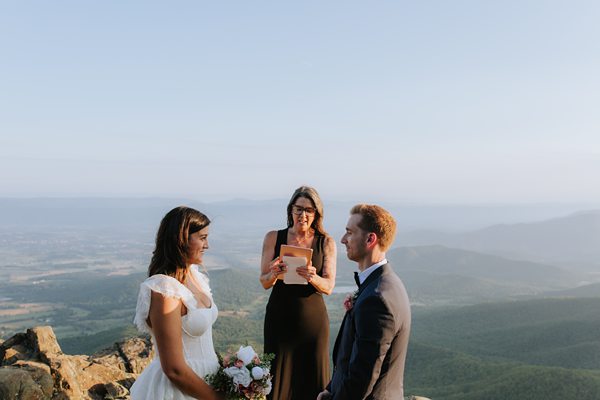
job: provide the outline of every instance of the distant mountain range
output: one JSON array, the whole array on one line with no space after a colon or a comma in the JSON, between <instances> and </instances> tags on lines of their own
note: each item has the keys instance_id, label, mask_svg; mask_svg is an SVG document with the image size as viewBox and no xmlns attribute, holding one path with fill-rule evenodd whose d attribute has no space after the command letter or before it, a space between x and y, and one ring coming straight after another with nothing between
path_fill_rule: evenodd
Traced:
<instances>
[{"instance_id":1,"label":"distant mountain range","mask_svg":"<svg viewBox=\"0 0 600 400\"><path fill-rule=\"evenodd\" d=\"M600 283L593 283L591 284L583 285L578 287L564 290L556 291L551 291L544 294L550 297L571 297L575 298L594 297L600 297Z\"/></svg>"},{"instance_id":2,"label":"distant mountain range","mask_svg":"<svg viewBox=\"0 0 600 400\"><path fill-rule=\"evenodd\" d=\"M237 227L267 229L273 229L285 223L285 208L289 198L265 200L250 200L241 198L227 201L206 202L202 199L184 198L112 198L108 197L54 198L20 198L0 197L0 220L4 225L31 226L49 225L56 226L67 225L96 227L109 225L156 226L164 214L173 207L180 205L189 205L205 212L214 222L223 223L229 228ZM411 231L422 229L461 231L477 229L500 223L510 224L543 220L585 209L596 208L598 204L522 204L474 205L408 204L389 202L380 203L396 217L400 231ZM343 232L350 208L358 201L330 201L324 197L325 215L325 226L338 240Z\"/></svg>"},{"instance_id":3,"label":"distant mountain range","mask_svg":"<svg viewBox=\"0 0 600 400\"><path fill-rule=\"evenodd\" d=\"M452 304L473 304L478 302L540 295L549 291L575 288L591 277L586 273L569 271L553 266L527 261L513 260L498 256L435 245L433 246L418 246L394 248L387 253L388 260L405 284L413 304L435 305ZM338 285L353 285L352 273L357 266L346 258L342 248L338 260Z\"/></svg>"},{"instance_id":4,"label":"distant mountain range","mask_svg":"<svg viewBox=\"0 0 600 400\"><path fill-rule=\"evenodd\" d=\"M402 233L398 236L396 243L406 246L423 245L439 245L499 255L514 259L526 260L555 265L570 269L579 269L600 272L600 210L580 212L564 217L537 222L513 224L496 225L465 233L446 233L431 231L417 231Z\"/></svg>"},{"instance_id":5,"label":"distant mountain range","mask_svg":"<svg viewBox=\"0 0 600 400\"><path fill-rule=\"evenodd\" d=\"M462 226L476 224L486 212L496 215L490 221L504 215L509 221L510 207L407 206L389 205L401 224L396 244L403 246L390 250L388 257L403 279L415 304L471 304L475 302L535 295L550 291L572 289L585 283L599 282L600 275L587 274L583 266L589 271L600 271L600 211L579 212L568 216L535 222L497 225L465 233L443 233L439 231L416 231L405 233L408 225L429 225L438 217L446 222L462 218L466 221ZM76 234L78 230L105 231L103 235L118 242L125 237L137 238L145 247L144 258L150 253L155 231L164 213L176 205L187 204L205 211L212 218L211 233L213 244L208 258L215 267L246 267L256 273L259 263L262 239L267 230L285 227L285 199L254 201L239 199L225 202L201 203L187 199L133 198L14 199L0 198L0 229L10 237L18 230L33 230L38 234L66 225ZM347 260L343 246L339 244L339 234L331 232L338 243L338 286L353 286L352 272L357 267ZM336 202L326 209L326 221L343 230L351 203ZM523 208L515 214L524 215Z\"/></svg>"},{"instance_id":6,"label":"distant mountain range","mask_svg":"<svg viewBox=\"0 0 600 400\"><path fill-rule=\"evenodd\" d=\"M399 271L418 271L441 275L454 275L473 278L485 281L507 284L521 284L534 287L563 287L576 285L581 277L556 267L533 262L513 260L498 256L435 245L431 246L407 247L395 248L388 253L388 258Z\"/></svg>"},{"instance_id":7,"label":"distant mountain range","mask_svg":"<svg viewBox=\"0 0 600 400\"><path fill-rule=\"evenodd\" d=\"M573 269L600 270L600 210L579 212L558 218L553 217L569 210L574 210L575 205L510 205L500 206L403 205L390 203L384 205L397 217L399 229L396 245L404 246L437 245L499 255L511 259L521 259ZM51 229L67 226L84 229L142 229L154 232L164 214L173 207L183 204L198 208L209 216L213 222L213 228L231 241L261 239L267 231L285 227L287 199L257 201L240 199L228 201L205 203L191 199L169 198L0 198L0 228L29 230L44 227ZM325 226L337 241L341 238L352 202L326 202L325 215Z\"/></svg>"}]
</instances>

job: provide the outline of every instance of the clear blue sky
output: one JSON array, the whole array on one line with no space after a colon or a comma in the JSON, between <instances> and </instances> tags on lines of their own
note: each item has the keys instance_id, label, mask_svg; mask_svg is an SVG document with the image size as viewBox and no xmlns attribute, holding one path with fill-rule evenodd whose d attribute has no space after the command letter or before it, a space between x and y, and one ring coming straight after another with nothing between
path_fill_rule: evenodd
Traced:
<instances>
[{"instance_id":1,"label":"clear blue sky","mask_svg":"<svg viewBox=\"0 0 600 400\"><path fill-rule=\"evenodd\" d=\"M257 199L287 196L302 183L314 185L326 199L378 199L433 203L564 202L600 202L600 1L271 1L76 1L5 1L0 4L0 196L172 196L208 200L242 197Z\"/></svg>"}]
</instances>

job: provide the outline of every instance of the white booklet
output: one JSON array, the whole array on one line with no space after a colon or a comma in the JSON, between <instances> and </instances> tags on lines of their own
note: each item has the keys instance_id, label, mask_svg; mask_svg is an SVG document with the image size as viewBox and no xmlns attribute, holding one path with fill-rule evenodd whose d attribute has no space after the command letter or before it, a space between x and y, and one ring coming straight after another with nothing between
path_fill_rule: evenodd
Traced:
<instances>
[{"instance_id":1,"label":"white booklet","mask_svg":"<svg viewBox=\"0 0 600 400\"><path fill-rule=\"evenodd\" d=\"M307 280L296 272L296 268L306 266L306 257L287 256L283 256L282 259L287 265L287 271L284 275L284 280L283 278L285 284L299 284L306 285L308 284Z\"/></svg>"},{"instance_id":2,"label":"white booklet","mask_svg":"<svg viewBox=\"0 0 600 400\"><path fill-rule=\"evenodd\" d=\"M296 268L308 265L312 257L312 248L307 248L282 244L280 248L280 253L282 260L286 263L288 267L283 279L285 284L300 284L305 285L309 283L306 280L296 272Z\"/></svg>"}]
</instances>

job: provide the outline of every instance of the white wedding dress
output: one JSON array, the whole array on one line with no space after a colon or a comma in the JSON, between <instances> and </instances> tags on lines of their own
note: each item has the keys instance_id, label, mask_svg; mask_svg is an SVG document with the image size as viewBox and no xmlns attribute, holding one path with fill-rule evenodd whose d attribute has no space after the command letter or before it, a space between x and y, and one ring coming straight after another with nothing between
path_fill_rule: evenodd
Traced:
<instances>
[{"instance_id":1,"label":"white wedding dress","mask_svg":"<svg viewBox=\"0 0 600 400\"><path fill-rule=\"evenodd\" d=\"M187 400L193 398L183 393L172 384L162 370L157 347L152 331L146 322L150 306L151 291L157 292L166 296L180 299L187 308L187 314L182 317L182 337L184 356L187 363L199 377L203 378L208 374L216 373L219 366L218 359L213 345L212 332L212 326L217 318L218 311L211 294L207 276L199 271L197 265L191 265L190 272L201 287L202 291L208 295L211 301L211 308L199 308L197 301L193 294L189 289L174 278L164 275L154 275L146 279L140 286L134 322L138 329L142 332L151 334L156 356L140 375L130 390L131 400Z\"/></svg>"}]
</instances>

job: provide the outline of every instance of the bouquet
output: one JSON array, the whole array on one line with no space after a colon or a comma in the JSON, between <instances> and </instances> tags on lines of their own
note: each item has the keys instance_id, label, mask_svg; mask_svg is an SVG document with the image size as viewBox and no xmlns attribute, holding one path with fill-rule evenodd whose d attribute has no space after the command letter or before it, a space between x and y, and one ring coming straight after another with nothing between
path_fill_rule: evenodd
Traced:
<instances>
[{"instance_id":1,"label":"bouquet","mask_svg":"<svg viewBox=\"0 0 600 400\"><path fill-rule=\"evenodd\" d=\"M241 346L237 353L233 354L228 354L224 356L218 355L220 367L216 373L206 376L204 380L217 391L223 393L227 400L265 400L271 389L270 361L275 357L271 354L266 354L261 357L258 356L251 346Z\"/></svg>"}]
</instances>

